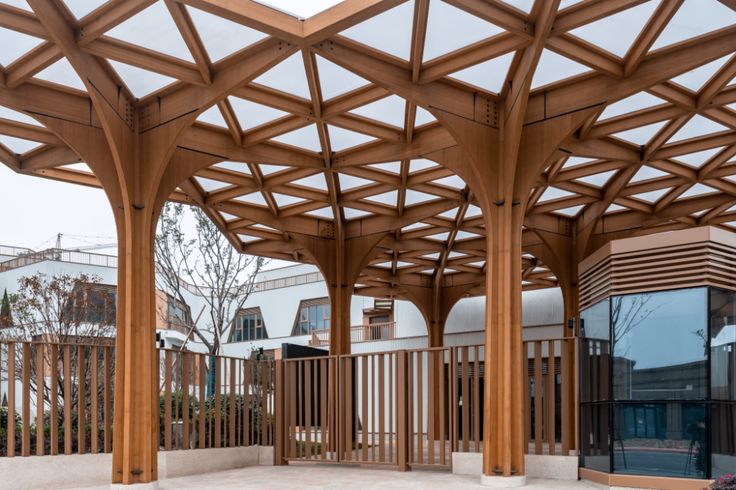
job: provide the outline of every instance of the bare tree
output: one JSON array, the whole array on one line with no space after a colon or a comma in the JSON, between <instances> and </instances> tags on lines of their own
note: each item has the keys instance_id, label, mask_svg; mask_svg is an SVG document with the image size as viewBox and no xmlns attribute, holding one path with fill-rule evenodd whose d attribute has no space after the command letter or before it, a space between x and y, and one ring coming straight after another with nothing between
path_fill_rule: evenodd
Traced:
<instances>
[{"instance_id":1,"label":"bare tree","mask_svg":"<svg viewBox=\"0 0 736 490\"><path fill-rule=\"evenodd\" d=\"M205 213L198 208L191 208L195 220L196 238L187 238L182 230L186 207L180 204L167 203L162 212L155 242L155 253L157 272L157 286L171 295L186 306L187 323L192 335L201 341L211 356L219 354L222 344L242 307L255 287L255 279L265 262L263 258L246 255L235 249ZM206 322L193 322L190 307L183 290L188 290L202 298L206 304Z\"/></svg>"}]
</instances>

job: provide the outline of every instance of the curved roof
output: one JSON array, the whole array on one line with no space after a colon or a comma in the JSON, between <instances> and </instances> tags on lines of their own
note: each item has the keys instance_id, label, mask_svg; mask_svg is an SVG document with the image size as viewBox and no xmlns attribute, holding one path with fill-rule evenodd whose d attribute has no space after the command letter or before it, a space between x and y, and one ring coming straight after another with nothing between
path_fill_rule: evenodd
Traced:
<instances>
[{"instance_id":1,"label":"curved roof","mask_svg":"<svg viewBox=\"0 0 736 490\"><path fill-rule=\"evenodd\" d=\"M358 0L309 2L272 0L230 2L225 0L48 0L61 8L79 49L94 56L142 113L186 86L211 86L226 69L286 42L282 55L200 115L179 146L224 157L221 161L181 183L171 199L200 205L245 252L298 261L309 261L289 239L289 233L336 224L390 232L358 281L366 294L385 295L401 283L423 284L438 274L477 283L474 294L485 292L485 223L473 194L461 177L424 156L456 143L432 114L432 101L416 96L412 87L437 88L438 97L472 96L476 103L505 99L523 51L534 39L536 16L545 0ZM594 225L598 236L641 233L709 224L731 228L736 222L736 6L733 0L562 0L540 58L534 70L526 118L529 122L576 108L605 103L560 149L562 156L546 169L533 188L524 232L532 243L535 230ZM50 131L34 120L34 108L44 104L49 111L84 118L85 85L34 12L24 0L0 2L0 160L17 171L90 185L99 185L93 173ZM556 285L553 273L528 253L523 260L526 289ZM24 94L42 94L49 98L31 102ZM69 103L49 108L62 94Z\"/></svg>"}]
</instances>

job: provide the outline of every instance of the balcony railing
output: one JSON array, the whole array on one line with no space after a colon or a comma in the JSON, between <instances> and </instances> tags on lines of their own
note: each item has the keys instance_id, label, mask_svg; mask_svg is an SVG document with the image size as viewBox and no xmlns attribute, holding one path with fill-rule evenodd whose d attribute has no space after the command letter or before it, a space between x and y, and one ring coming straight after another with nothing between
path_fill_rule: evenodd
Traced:
<instances>
[{"instance_id":1,"label":"balcony railing","mask_svg":"<svg viewBox=\"0 0 736 490\"><path fill-rule=\"evenodd\" d=\"M118 264L117 257L108 255L74 251L53 248L42 251L24 254L8 261L0 263L0 272L6 271L33 264L45 261L52 261L72 263L112 268L116 268Z\"/></svg>"},{"instance_id":2,"label":"balcony railing","mask_svg":"<svg viewBox=\"0 0 736 490\"><path fill-rule=\"evenodd\" d=\"M357 326L351 326L350 331L351 343L356 343L386 340L391 340L396 338L396 322L384 322ZM312 332L309 345L314 346L324 346L329 344L330 334L330 330L318 330Z\"/></svg>"}]
</instances>

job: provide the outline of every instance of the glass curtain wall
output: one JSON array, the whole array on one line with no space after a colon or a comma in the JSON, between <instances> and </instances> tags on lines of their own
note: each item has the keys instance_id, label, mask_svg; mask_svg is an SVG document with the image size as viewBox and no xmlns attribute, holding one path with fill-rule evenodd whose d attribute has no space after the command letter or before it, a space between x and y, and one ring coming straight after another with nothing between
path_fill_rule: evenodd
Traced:
<instances>
[{"instance_id":1,"label":"glass curtain wall","mask_svg":"<svg viewBox=\"0 0 736 490\"><path fill-rule=\"evenodd\" d=\"M624 474L700 478L717 477L736 468L734 445L736 434L735 386L736 370L734 355L736 348L736 294L725 290L704 287L698 288L617 296L604 300L581 312L581 338L580 361L581 385L581 466L595 470Z\"/></svg>"}]
</instances>

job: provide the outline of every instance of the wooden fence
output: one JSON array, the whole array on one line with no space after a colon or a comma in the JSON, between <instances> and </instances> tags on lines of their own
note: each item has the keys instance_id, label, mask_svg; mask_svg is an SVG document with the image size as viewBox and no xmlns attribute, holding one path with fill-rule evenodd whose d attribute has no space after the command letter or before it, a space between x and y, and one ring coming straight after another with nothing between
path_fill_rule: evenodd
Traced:
<instances>
[{"instance_id":1,"label":"wooden fence","mask_svg":"<svg viewBox=\"0 0 736 490\"><path fill-rule=\"evenodd\" d=\"M112 452L112 437L115 349L112 345L63 344L43 342L4 342L0 343L0 457ZM261 445L271 445L273 441L274 378L273 361L258 361L160 349L160 447L164 450Z\"/></svg>"},{"instance_id":2,"label":"wooden fence","mask_svg":"<svg viewBox=\"0 0 736 490\"><path fill-rule=\"evenodd\" d=\"M453 452L481 452L483 443L484 365L485 348L478 345L283 360L276 363L276 411L277 425L275 447L278 461L304 461L387 465L403 470L413 467L450 468ZM575 339L524 342L528 359L526 429L528 452L538 454L568 454L575 446L574 371Z\"/></svg>"}]
</instances>

